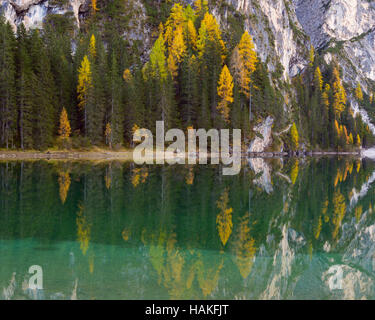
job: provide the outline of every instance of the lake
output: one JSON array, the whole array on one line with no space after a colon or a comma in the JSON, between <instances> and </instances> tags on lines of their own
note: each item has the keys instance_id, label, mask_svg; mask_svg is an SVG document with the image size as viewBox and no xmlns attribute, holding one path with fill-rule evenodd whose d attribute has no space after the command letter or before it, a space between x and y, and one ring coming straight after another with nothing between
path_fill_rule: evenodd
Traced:
<instances>
[{"instance_id":1,"label":"lake","mask_svg":"<svg viewBox=\"0 0 375 320\"><path fill-rule=\"evenodd\" d=\"M221 166L136 166L129 162L10 161L0 163L0 299L375 299L375 293L375 162L350 157L316 159L246 159L238 176L223 176ZM29 268L34 265L40 266L43 273L43 288L31 289Z\"/></svg>"}]
</instances>

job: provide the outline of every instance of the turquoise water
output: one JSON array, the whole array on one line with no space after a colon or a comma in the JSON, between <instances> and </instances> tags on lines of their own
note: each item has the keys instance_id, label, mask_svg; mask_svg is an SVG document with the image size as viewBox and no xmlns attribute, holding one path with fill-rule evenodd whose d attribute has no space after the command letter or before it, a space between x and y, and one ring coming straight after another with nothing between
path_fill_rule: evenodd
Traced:
<instances>
[{"instance_id":1,"label":"turquoise water","mask_svg":"<svg viewBox=\"0 0 375 320\"><path fill-rule=\"evenodd\" d=\"M97 163L83 162L0 162L0 299L371 299L375 298L375 226L374 197L375 163L349 158L330 158L283 161L277 160L251 160L244 163L238 176L223 176L220 166L159 166L137 167L130 163L110 162ZM33 265L40 265L43 271L43 290L29 289L29 268Z\"/></svg>"}]
</instances>

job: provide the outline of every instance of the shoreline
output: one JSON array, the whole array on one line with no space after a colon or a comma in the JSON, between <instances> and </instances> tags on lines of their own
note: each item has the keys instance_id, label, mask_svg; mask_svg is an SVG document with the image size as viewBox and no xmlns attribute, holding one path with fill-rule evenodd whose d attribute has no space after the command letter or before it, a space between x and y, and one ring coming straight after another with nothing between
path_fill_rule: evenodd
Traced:
<instances>
[{"instance_id":1,"label":"shoreline","mask_svg":"<svg viewBox=\"0 0 375 320\"><path fill-rule=\"evenodd\" d=\"M0 151L0 160L112 160L133 161L133 150L121 151L102 151L49 151L45 152L35 151ZM288 158L286 157L295 158L331 156L362 156L362 152L343 152L321 151L311 151L303 153L295 154L290 154L286 152L262 152L242 153L241 158ZM187 158L188 153L185 153Z\"/></svg>"}]
</instances>

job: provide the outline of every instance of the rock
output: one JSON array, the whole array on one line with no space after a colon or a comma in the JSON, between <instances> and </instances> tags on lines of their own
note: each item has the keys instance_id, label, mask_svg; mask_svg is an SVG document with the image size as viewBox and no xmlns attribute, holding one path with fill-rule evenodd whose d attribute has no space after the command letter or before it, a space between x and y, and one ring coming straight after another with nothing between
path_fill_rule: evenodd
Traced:
<instances>
[{"instance_id":1,"label":"rock","mask_svg":"<svg viewBox=\"0 0 375 320\"><path fill-rule=\"evenodd\" d=\"M251 143L248 152L258 152L258 153L262 152L269 146L272 141L272 137L271 136L272 132L273 118L269 117L267 117L265 121L259 125L254 128L254 132L255 131L261 135L256 137Z\"/></svg>"}]
</instances>

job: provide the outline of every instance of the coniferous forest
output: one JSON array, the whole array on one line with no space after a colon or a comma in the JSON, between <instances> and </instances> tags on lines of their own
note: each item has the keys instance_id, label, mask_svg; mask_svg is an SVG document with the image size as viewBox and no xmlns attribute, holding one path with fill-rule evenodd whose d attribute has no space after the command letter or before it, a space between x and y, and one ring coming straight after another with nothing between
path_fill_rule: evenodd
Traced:
<instances>
[{"instance_id":1,"label":"coniferous forest","mask_svg":"<svg viewBox=\"0 0 375 320\"><path fill-rule=\"evenodd\" d=\"M167 128L242 128L244 142L248 144L257 134L253 129L270 115L274 120L273 150L298 150L302 147L313 150L353 150L373 144L375 140L367 125L351 110L348 101L349 94L368 110L375 107L375 98L363 92L359 83L355 89L343 82L340 66L333 60L328 65L312 47L309 51L308 66L294 79L285 79L282 65L270 72L267 63L259 58L251 36L239 19L223 29L210 10L210 4L203 0L198 0L191 6L172 1L162 2L156 7L147 6L152 42L149 52L142 52L139 42L125 40L123 36L128 14L121 0L97 2L92 0L90 12L78 29L71 14L48 16L42 29L26 29L21 23L15 31L3 18L0 23L0 148L30 150L90 148L94 146L114 148L132 147L132 134L138 127L154 130L156 121L163 119Z\"/></svg>"}]
</instances>

